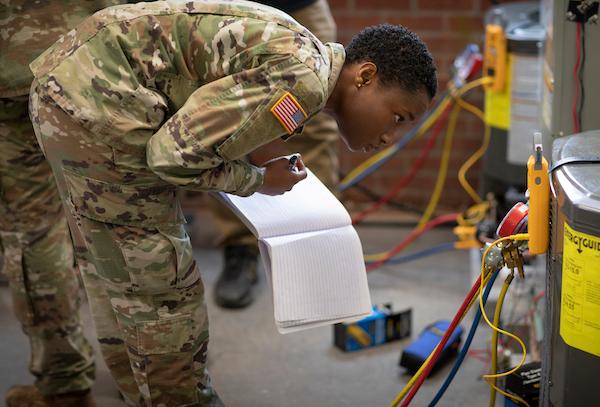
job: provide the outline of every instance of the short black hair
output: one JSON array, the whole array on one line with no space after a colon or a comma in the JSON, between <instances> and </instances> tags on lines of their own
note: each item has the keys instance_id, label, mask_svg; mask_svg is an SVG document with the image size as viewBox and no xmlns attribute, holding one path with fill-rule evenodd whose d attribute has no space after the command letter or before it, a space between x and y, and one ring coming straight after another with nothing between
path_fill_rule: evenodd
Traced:
<instances>
[{"instance_id":1,"label":"short black hair","mask_svg":"<svg viewBox=\"0 0 600 407\"><path fill-rule=\"evenodd\" d=\"M434 97L437 91L437 79L436 68L432 56L424 42L414 33L400 25L383 24L365 28L354 36L346 49L346 63L365 62L372 62L377 66L381 81L386 84L397 83L410 92L416 92L424 88L430 97Z\"/></svg>"}]
</instances>

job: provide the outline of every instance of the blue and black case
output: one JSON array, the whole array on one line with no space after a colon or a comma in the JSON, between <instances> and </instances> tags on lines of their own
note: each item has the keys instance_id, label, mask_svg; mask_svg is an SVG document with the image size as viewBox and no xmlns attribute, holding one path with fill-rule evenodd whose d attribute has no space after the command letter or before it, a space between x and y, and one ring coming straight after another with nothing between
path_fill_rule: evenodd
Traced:
<instances>
[{"instance_id":1,"label":"blue and black case","mask_svg":"<svg viewBox=\"0 0 600 407\"><path fill-rule=\"evenodd\" d=\"M400 357L399 366L406 368L409 372L413 373L417 371L433 351L444 335L450 325L450 321L444 320L440 320L430 325L422 331L418 338L407 347L405 348ZM432 370L434 372L456 353L460 345L463 331L462 327L458 326L451 335L435 365Z\"/></svg>"}]
</instances>

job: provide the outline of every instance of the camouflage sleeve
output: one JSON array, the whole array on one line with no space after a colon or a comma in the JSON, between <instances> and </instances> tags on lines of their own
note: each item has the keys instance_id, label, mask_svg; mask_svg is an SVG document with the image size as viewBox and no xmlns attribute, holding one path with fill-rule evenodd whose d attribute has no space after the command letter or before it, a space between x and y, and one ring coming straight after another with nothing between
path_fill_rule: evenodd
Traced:
<instances>
[{"instance_id":1,"label":"camouflage sleeve","mask_svg":"<svg viewBox=\"0 0 600 407\"><path fill-rule=\"evenodd\" d=\"M243 196L251 195L263 184L263 170L242 160L227 161L215 153L211 147L195 137L181 119L181 116L176 114L156 133L152 137L147 146L147 162L152 171L165 181L190 190L219 190Z\"/></svg>"},{"instance_id":2,"label":"camouflage sleeve","mask_svg":"<svg viewBox=\"0 0 600 407\"><path fill-rule=\"evenodd\" d=\"M319 110L324 102L323 86L314 72L292 56L263 69L248 70L213 81L198 88L185 103L150 139L147 146L147 161L150 168L164 180L188 189L203 190L219 190L243 196L253 194L263 183L263 170L243 161L244 157L253 150L277 138L297 132L303 122Z\"/></svg>"}]
</instances>

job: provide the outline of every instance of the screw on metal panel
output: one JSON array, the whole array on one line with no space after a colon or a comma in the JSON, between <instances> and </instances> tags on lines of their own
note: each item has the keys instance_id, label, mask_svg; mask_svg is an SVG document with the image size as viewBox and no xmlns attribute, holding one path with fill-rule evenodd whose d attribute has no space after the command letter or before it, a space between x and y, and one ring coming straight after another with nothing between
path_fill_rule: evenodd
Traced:
<instances>
[{"instance_id":1,"label":"screw on metal panel","mask_svg":"<svg viewBox=\"0 0 600 407\"><path fill-rule=\"evenodd\" d=\"M581 14L586 15L584 14L588 11L587 10L591 5L589 1L585 0L583 0L577 7Z\"/></svg>"}]
</instances>

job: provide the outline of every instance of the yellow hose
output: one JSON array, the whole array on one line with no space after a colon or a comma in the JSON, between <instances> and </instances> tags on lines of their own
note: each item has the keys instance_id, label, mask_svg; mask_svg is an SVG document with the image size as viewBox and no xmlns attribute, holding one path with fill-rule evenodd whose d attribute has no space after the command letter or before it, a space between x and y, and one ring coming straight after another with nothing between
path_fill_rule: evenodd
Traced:
<instances>
[{"instance_id":1,"label":"yellow hose","mask_svg":"<svg viewBox=\"0 0 600 407\"><path fill-rule=\"evenodd\" d=\"M517 341L523 350L523 355L518 365L506 372L500 373L495 372L497 367L493 362L492 369L493 373L482 376L490 386L496 391L508 397L524 403L529 407L529 405L523 400L513 395L507 393L495 386L495 384L488 381L490 379L507 376L517 371L524 363L526 356L526 346L520 338L513 334L497 327L498 321L495 320L495 323L490 322L485 311L483 303L482 291L484 284L482 283L480 287L479 296L479 306L483 317L486 322L495 333L507 335ZM483 278L486 272L485 261L490 250L496 245L501 242L511 240L518 241L529 240L529 234L516 234L498 239L491 244L483 253L481 267L481 277ZM500 312L497 306L496 312Z\"/></svg>"},{"instance_id":2,"label":"yellow hose","mask_svg":"<svg viewBox=\"0 0 600 407\"><path fill-rule=\"evenodd\" d=\"M503 284L496 304L493 323L497 326L499 324L501 312L506 294L513 279L513 274L509 274ZM495 330L492 332L491 345L491 373L494 374L497 372L497 362L498 356L497 352L498 340L498 334ZM496 378L494 378L489 380L490 388L490 396L489 407L494 407L496 399L496 391L495 387L496 383Z\"/></svg>"},{"instance_id":3,"label":"yellow hose","mask_svg":"<svg viewBox=\"0 0 600 407\"><path fill-rule=\"evenodd\" d=\"M445 139L437 177L433 193L423 214L418 223L417 228L422 228L431 218L436 208L442 193L447 174L448 166L457 121L461 110L461 108L457 103L453 108L449 121Z\"/></svg>"},{"instance_id":4,"label":"yellow hose","mask_svg":"<svg viewBox=\"0 0 600 407\"><path fill-rule=\"evenodd\" d=\"M467 102L459 98L457 102L462 108L474 114L483 121L485 126L484 135L484 139L481 146L470 156L460 168L458 174L458 178L461 185L467 193L477 204L482 202L482 200L475 190L470 185L466 178L466 173L486 152L490 142L491 134L491 130L489 125L485 121L484 113L481 110Z\"/></svg>"}]
</instances>

